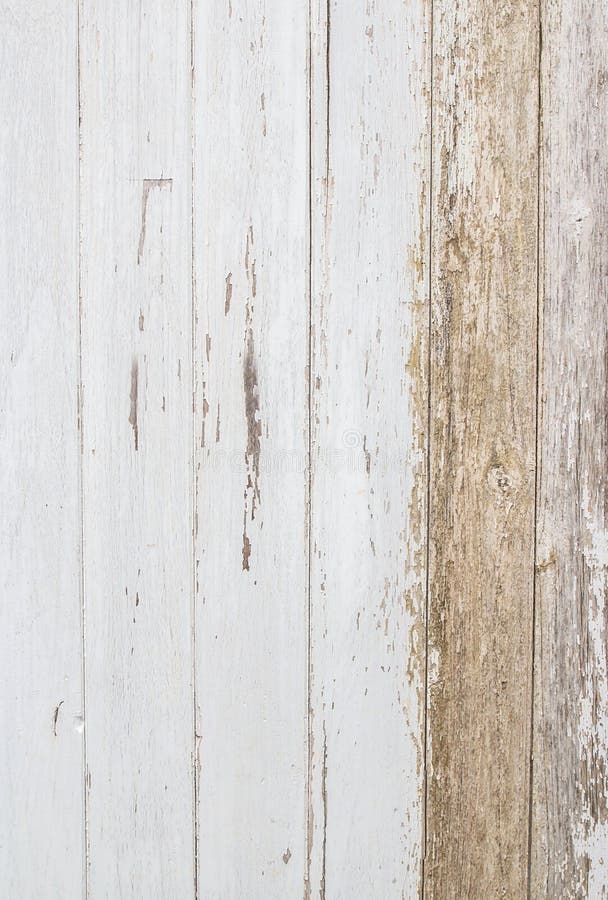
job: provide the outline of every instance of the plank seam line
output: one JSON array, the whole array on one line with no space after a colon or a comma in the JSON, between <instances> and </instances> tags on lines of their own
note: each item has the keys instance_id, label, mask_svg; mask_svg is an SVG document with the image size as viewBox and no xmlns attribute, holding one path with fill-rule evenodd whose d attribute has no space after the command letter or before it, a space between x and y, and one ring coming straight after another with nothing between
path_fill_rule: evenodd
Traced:
<instances>
[{"instance_id":1,"label":"plank seam line","mask_svg":"<svg viewBox=\"0 0 608 900\"><path fill-rule=\"evenodd\" d=\"M541 205L543 171L542 166L542 102L543 0L539 0L538 9L538 59L537 82L537 212L536 281L536 340L535 391L535 442L534 475L533 548L531 645L531 670L529 740L528 830L527 841L527 899L531 898L533 823L534 730L535 706L536 629L537 613L537 578L536 574L538 550L539 447L541 339L540 329L541 319L541 295L542 291L541 276L541 226L542 222ZM544 240L544 228L542 234Z\"/></svg>"},{"instance_id":2,"label":"plank seam line","mask_svg":"<svg viewBox=\"0 0 608 900\"><path fill-rule=\"evenodd\" d=\"M325 211L324 220L324 283L328 286L329 268L327 257L330 195L330 179L331 99L331 4L332 0L326 0L325 19L325 113L326 117L325 144L325 180L324 189L325 193L324 202ZM319 885L319 900L326 900L327 848L327 830L328 812L327 789L327 741L324 692L324 687L322 704L323 718L323 749L321 779L321 795L323 815L320 880Z\"/></svg>"},{"instance_id":3,"label":"plank seam line","mask_svg":"<svg viewBox=\"0 0 608 900\"><path fill-rule=\"evenodd\" d=\"M305 832L306 858L304 876L304 897L308 900L311 895L312 815L312 642L311 619L311 559L312 537L312 348L312 235L313 231L312 212L313 208L312 193L313 189L312 130L312 4L313 0L309 0L307 8L307 55L308 59L307 82L308 178L307 183L308 197L307 210L308 220L306 233L308 242L306 286L308 294L308 371L307 402L308 432L307 436L308 466L306 485L307 525L306 543L307 617L307 663L306 686L307 704L306 708L307 744L306 810Z\"/></svg>"},{"instance_id":4,"label":"plank seam line","mask_svg":"<svg viewBox=\"0 0 608 900\"><path fill-rule=\"evenodd\" d=\"M431 435L432 411L432 286L433 235L432 220L433 188L434 60L434 0L430 2L430 104L429 151L429 199L426 213L429 231L428 262L427 373L428 384L427 395L426 516L425 621L424 701L423 720L423 751L424 755L423 782L422 847L420 897L424 900L426 893L426 867L428 824L428 728L429 724L428 697L430 586L430 545L431 523Z\"/></svg>"},{"instance_id":5,"label":"plank seam line","mask_svg":"<svg viewBox=\"0 0 608 900\"><path fill-rule=\"evenodd\" d=\"M326 213L326 224L327 222L327 208L329 201L329 183L330 161L330 113L331 91L330 75L331 29L331 0L326 0L326 47L325 45L326 57L325 61L326 67L326 124L325 147L325 172L326 176L325 191Z\"/></svg>"},{"instance_id":6,"label":"plank seam line","mask_svg":"<svg viewBox=\"0 0 608 900\"><path fill-rule=\"evenodd\" d=\"M190 96L191 206L191 258L190 263L191 273L191 347L190 347L192 422L190 473L191 513L191 593L192 713L192 802L193 852L194 878L193 882L194 900L199 900L199 822L198 817L199 795L198 772L198 741L196 623L196 570L198 487L196 471L196 364L197 357L195 245L195 71L194 38L194 0L190 0Z\"/></svg>"},{"instance_id":7,"label":"plank seam line","mask_svg":"<svg viewBox=\"0 0 608 900\"><path fill-rule=\"evenodd\" d=\"M78 245L77 268L78 312L78 370L77 409L80 447L78 472L80 561L79 582L81 633L81 683L83 730L82 761L83 817L83 895L86 900L89 896L90 850L89 831L88 782L87 696L86 657L86 617L84 543L84 438L83 405L82 324L83 294L82 289L82 162L83 149L82 128L82 60L80 35L81 31L82 0L78 0L76 11L77 124L78 128L78 214L77 231Z\"/></svg>"}]
</instances>

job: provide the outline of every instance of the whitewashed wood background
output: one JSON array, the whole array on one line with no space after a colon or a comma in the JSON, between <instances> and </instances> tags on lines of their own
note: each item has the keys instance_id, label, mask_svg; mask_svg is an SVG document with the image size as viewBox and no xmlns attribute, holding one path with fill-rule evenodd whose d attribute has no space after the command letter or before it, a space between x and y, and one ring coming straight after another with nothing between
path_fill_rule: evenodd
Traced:
<instances>
[{"instance_id":1,"label":"whitewashed wood background","mask_svg":"<svg viewBox=\"0 0 608 900\"><path fill-rule=\"evenodd\" d=\"M1 703L0 895L7 900L396 900L404 898L603 898L608 894L608 11L605 0L24 0L0 0L1 582Z\"/></svg>"}]
</instances>

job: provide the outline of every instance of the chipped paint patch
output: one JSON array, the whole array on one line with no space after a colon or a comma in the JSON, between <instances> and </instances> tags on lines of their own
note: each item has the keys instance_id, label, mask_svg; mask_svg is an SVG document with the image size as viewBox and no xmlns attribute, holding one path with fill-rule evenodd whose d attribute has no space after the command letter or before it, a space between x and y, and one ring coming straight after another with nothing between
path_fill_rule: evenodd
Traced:
<instances>
[{"instance_id":1,"label":"chipped paint patch","mask_svg":"<svg viewBox=\"0 0 608 900\"><path fill-rule=\"evenodd\" d=\"M586 532L586 541L583 554L590 578L587 613L587 648L586 671L582 673L585 693L580 700L579 729L580 755L583 765L580 775L579 791L583 802L584 818L579 822L574 839L574 848L578 863L577 869L585 875L583 886L588 892L588 896L601 897L600 888L605 891L608 881L608 564L608 532L603 521L596 519L592 512L594 504L586 485L583 491L582 510Z\"/></svg>"},{"instance_id":2,"label":"chipped paint patch","mask_svg":"<svg viewBox=\"0 0 608 900\"><path fill-rule=\"evenodd\" d=\"M154 189L162 190L167 187L172 191L173 180L170 178L159 178L157 179L144 179L143 183L141 207L141 222L137 256L137 263L139 266L142 259L146 235L147 206L150 192Z\"/></svg>"}]
</instances>

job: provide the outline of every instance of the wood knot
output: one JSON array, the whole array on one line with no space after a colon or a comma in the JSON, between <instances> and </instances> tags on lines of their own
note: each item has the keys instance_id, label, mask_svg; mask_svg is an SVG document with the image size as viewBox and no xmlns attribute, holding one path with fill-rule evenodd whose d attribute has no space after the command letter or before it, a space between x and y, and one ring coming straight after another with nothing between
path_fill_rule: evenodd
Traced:
<instances>
[{"instance_id":1,"label":"wood knot","mask_svg":"<svg viewBox=\"0 0 608 900\"><path fill-rule=\"evenodd\" d=\"M517 469L511 467L507 468L500 463L490 464L486 474L486 482L498 506L502 505L506 502L512 501L519 487L520 478Z\"/></svg>"}]
</instances>

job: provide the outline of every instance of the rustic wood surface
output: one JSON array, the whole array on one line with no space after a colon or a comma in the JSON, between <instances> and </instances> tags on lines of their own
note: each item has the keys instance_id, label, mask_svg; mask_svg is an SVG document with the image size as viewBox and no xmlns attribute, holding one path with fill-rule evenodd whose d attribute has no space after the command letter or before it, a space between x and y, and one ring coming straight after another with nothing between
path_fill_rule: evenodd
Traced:
<instances>
[{"instance_id":1,"label":"rustic wood surface","mask_svg":"<svg viewBox=\"0 0 608 900\"><path fill-rule=\"evenodd\" d=\"M267 0L228 4L223 0L198 0L194 7L194 117L195 479L197 813L197 867L200 898L262 897L274 900L301 895L306 871L307 665L307 585L308 309L307 181L308 177L307 12L304 5Z\"/></svg>"},{"instance_id":2,"label":"rustic wood surface","mask_svg":"<svg viewBox=\"0 0 608 900\"><path fill-rule=\"evenodd\" d=\"M433 21L433 144L431 329L430 450L427 808L427 853L424 884L430 897L524 897L526 892L528 835L526 829L529 783L533 587L537 256L538 9L532 0L508 5L480 0L435 3Z\"/></svg>"},{"instance_id":3,"label":"rustic wood surface","mask_svg":"<svg viewBox=\"0 0 608 900\"><path fill-rule=\"evenodd\" d=\"M538 543L536 567L537 624L535 658L533 803L532 834L532 897L606 897L608 888L608 500L606 479L608 375L608 296L605 234L608 214L608 162L606 157L608 18L605 6L574 2L542 5L545 24L542 65L542 118L541 279L543 318L541 331L538 484Z\"/></svg>"},{"instance_id":4,"label":"rustic wood surface","mask_svg":"<svg viewBox=\"0 0 608 900\"><path fill-rule=\"evenodd\" d=\"M427 372L428 346L428 189L430 146L428 94L430 70L429 12L426 2L353 5L346 0L315 4L312 24L311 321L310 680L310 897L415 896L420 875L423 834Z\"/></svg>"},{"instance_id":5,"label":"rustic wood surface","mask_svg":"<svg viewBox=\"0 0 608 900\"><path fill-rule=\"evenodd\" d=\"M8 900L414 900L608 898L608 532L606 491L608 347L606 224L608 213L608 7L579 0L65 0L0 0L0 265L2 305L0 403L0 664L0 895Z\"/></svg>"},{"instance_id":6,"label":"rustic wood surface","mask_svg":"<svg viewBox=\"0 0 608 900\"><path fill-rule=\"evenodd\" d=\"M124 6L99 0L81 3L79 42L80 89L79 94L81 175L80 212L81 393L85 638L87 894L90 898L188 897L194 883L192 824L193 672L191 616L192 594L191 514L192 396L191 353L191 106L189 9L160 2Z\"/></svg>"},{"instance_id":7,"label":"rustic wood surface","mask_svg":"<svg viewBox=\"0 0 608 900\"><path fill-rule=\"evenodd\" d=\"M82 632L80 492L78 255L78 136L77 11L71 3L37 2L35 16L18 0L0 4L0 110L0 265L2 298L0 412L0 572L0 730L2 737L0 788L0 892L8 898L35 898L80 897L84 862Z\"/></svg>"}]
</instances>

